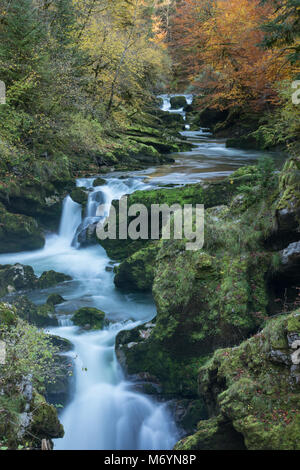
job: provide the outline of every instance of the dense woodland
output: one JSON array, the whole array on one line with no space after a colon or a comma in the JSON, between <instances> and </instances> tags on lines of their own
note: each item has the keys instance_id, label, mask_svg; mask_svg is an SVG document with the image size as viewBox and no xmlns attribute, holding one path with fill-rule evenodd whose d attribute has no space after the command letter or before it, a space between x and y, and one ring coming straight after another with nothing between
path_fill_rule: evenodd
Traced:
<instances>
[{"instance_id":1,"label":"dense woodland","mask_svg":"<svg viewBox=\"0 0 300 470\"><path fill-rule=\"evenodd\" d=\"M118 138L135 120L140 121L146 104L150 105L155 93L165 90L176 92L191 91L197 96L197 109L212 108L218 111L228 111L225 122L220 124L218 130L234 127L239 122L239 133L254 132L254 136L260 147L293 144L299 139L299 108L291 103L291 82L299 77L299 3L294 0L249 1L171 0L156 1L148 0L127 1L123 0L50 0L2 0L0 4L0 74L7 87L7 106L1 106L1 171L18 175L30 168L37 174L69 170L75 155L83 157L88 154L97 161L97 156L113 151Z\"/></svg>"},{"instance_id":2,"label":"dense woodland","mask_svg":"<svg viewBox=\"0 0 300 470\"><path fill-rule=\"evenodd\" d=\"M192 148L181 132L187 123L193 132L206 127L217 137L227 138L227 148L284 151L284 166L278 171L271 159L260 159L259 164L243 167L221 180L134 192L129 197L129 204L205 204L206 213L204 250L186 252L184 240L129 240L97 241L94 227L85 246L104 247L111 262L106 272L114 273L114 289L153 297L158 316L152 322L116 334L115 352L127 378L137 377L143 394L158 397L158 403L172 400L177 425L181 430L177 450L299 449L300 358L291 359L300 340L300 176L300 23L300 0L0 0L0 81L6 85L6 103L0 105L0 255L42 249L48 232L57 233L65 199L81 204L84 214L92 188L76 187L76 177L97 177L97 186L106 185L106 176L113 169L127 172L174 161L171 153ZM37 276L32 267L19 264L0 266L0 338L7 346L7 362L0 365L0 450L53 448L52 438L63 438L64 432L55 407L46 401L48 394L67 395L72 366L59 355L70 351L70 341L48 335L42 329L58 325L56 307L67 301L58 293L63 283L79 280L52 270ZM106 312L85 306L67 312L83 334L108 327ZM174 97L187 113L186 123L180 115L161 111L159 94L193 94L193 104L188 104L184 96ZM24 294L55 289L44 304L36 304Z\"/></svg>"}]
</instances>

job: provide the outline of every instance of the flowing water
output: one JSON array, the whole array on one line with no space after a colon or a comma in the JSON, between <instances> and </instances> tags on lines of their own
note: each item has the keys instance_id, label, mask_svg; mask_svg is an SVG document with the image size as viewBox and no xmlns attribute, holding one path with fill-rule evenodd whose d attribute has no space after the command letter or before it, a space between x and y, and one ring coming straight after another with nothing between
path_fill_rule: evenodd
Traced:
<instances>
[{"instance_id":1,"label":"flowing water","mask_svg":"<svg viewBox=\"0 0 300 470\"><path fill-rule=\"evenodd\" d=\"M171 449L180 436L167 404L162 404L134 390L134 384L126 381L117 362L114 351L115 338L119 331L132 328L152 319L156 313L151 295L141 294L127 294L117 290L113 282L112 263L101 246L80 247L81 236L88 226L98 223L97 206L104 203L107 215L112 200L140 189L147 189L198 182L204 179L214 179L226 176L242 165L254 163L262 153L227 149L224 141L217 140L204 130L193 132L187 130L182 133L194 146L191 151L174 155L175 163L132 173L112 173L105 177L107 183L100 187L93 187L94 178L78 179L77 185L89 189L89 199L85 214L82 218L82 207L67 196L64 202L59 233L48 237L44 249L34 252L0 255L0 264L22 263L32 265L37 275L50 269L70 275L73 280L49 290L32 293L30 298L37 303L43 303L52 291L60 294L67 300L56 309L60 326L49 330L53 334L66 338L73 343L74 349L71 354L75 363L74 386L70 400L59 416L65 428L65 437L55 441L55 449L120 450L144 449L148 450ZM70 318L73 311L84 306L95 307L104 310L111 324L102 331L83 331L72 325ZM171 111L169 97L164 95L163 110ZM187 96L188 101L192 102L192 96ZM175 110L185 115L184 110Z\"/></svg>"}]
</instances>

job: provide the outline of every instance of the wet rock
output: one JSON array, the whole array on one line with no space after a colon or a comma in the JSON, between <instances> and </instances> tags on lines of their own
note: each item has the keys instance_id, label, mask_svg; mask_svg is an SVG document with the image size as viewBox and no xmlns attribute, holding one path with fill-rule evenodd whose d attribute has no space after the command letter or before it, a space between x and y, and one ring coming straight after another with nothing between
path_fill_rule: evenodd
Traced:
<instances>
[{"instance_id":1,"label":"wet rock","mask_svg":"<svg viewBox=\"0 0 300 470\"><path fill-rule=\"evenodd\" d=\"M93 185L95 187L106 185L106 180L100 177L98 177L94 180Z\"/></svg>"},{"instance_id":2,"label":"wet rock","mask_svg":"<svg viewBox=\"0 0 300 470\"><path fill-rule=\"evenodd\" d=\"M85 207L87 203L88 199L88 191L86 191L83 189L78 187L78 188L73 189L70 195L73 201Z\"/></svg>"},{"instance_id":3,"label":"wet rock","mask_svg":"<svg viewBox=\"0 0 300 470\"><path fill-rule=\"evenodd\" d=\"M151 245L139 251L128 258L115 268L116 275L114 280L116 287L124 289L142 291L151 291L154 279L154 269L156 256L159 250L157 244L151 244Z\"/></svg>"},{"instance_id":4,"label":"wet rock","mask_svg":"<svg viewBox=\"0 0 300 470\"><path fill-rule=\"evenodd\" d=\"M280 174L279 181L279 196L275 205L275 217L274 226L267 242L277 248L282 249L286 247L291 243L296 242L300 240L300 158L292 157L287 160Z\"/></svg>"},{"instance_id":5,"label":"wet rock","mask_svg":"<svg viewBox=\"0 0 300 470\"><path fill-rule=\"evenodd\" d=\"M63 355L57 355L55 358L55 366L57 370L56 378L52 383L48 383L46 387L46 398L49 403L56 405L61 405L65 406L70 399L70 394L72 387L74 384L74 360L70 357ZM59 340L53 342L59 345L60 343L60 348L63 352L67 346L70 347L67 343L64 344Z\"/></svg>"},{"instance_id":6,"label":"wet rock","mask_svg":"<svg viewBox=\"0 0 300 470\"><path fill-rule=\"evenodd\" d=\"M38 224L33 218L23 215L9 213L0 202L0 253L20 252L28 250L36 250L44 247L45 241L44 235Z\"/></svg>"},{"instance_id":7,"label":"wet rock","mask_svg":"<svg viewBox=\"0 0 300 470\"><path fill-rule=\"evenodd\" d=\"M187 105L186 97L184 96L173 96L175 97L171 97L170 100L171 107L172 109L176 109L185 108Z\"/></svg>"},{"instance_id":8,"label":"wet rock","mask_svg":"<svg viewBox=\"0 0 300 470\"><path fill-rule=\"evenodd\" d=\"M293 284L297 285L300 281L300 241L291 244L283 251L281 257L282 265L280 269L280 273L287 278Z\"/></svg>"},{"instance_id":9,"label":"wet rock","mask_svg":"<svg viewBox=\"0 0 300 470\"><path fill-rule=\"evenodd\" d=\"M68 281L72 280L71 276L70 276L50 270L51 271L46 271L42 273L42 274L38 280L37 284L37 288L42 289L46 289Z\"/></svg>"},{"instance_id":10,"label":"wet rock","mask_svg":"<svg viewBox=\"0 0 300 470\"><path fill-rule=\"evenodd\" d=\"M105 313L95 308L83 307L76 312L72 318L73 323L76 325L84 328L97 330L98 329L103 329L106 324Z\"/></svg>"},{"instance_id":11,"label":"wet rock","mask_svg":"<svg viewBox=\"0 0 300 470\"><path fill-rule=\"evenodd\" d=\"M196 433L177 444L176 449L223 449L220 439L220 430L223 434L223 442L231 441L231 435L239 435L248 450L294 450L299 449L299 436L300 426L298 408L300 393L299 383L300 365L291 363L291 354L293 350L290 346L290 342L294 337L288 341L288 335L300 334L300 312L297 310L289 315L282 315L269 320L264 330L236 347L216 351L213 356L199 371L199 394L204 400L209 412L210 419L198 422L198 428Z\"/></svg>"},{"instance_id":12,"label":"wet rock","mask_svg":"<svg viewBox=\"0 0 300 470\"><path fill-rule=\"evenodd\" d=\"M29 425L26 431L30 432L33 436L37 436L38 440L36 443L40 449L40 440L45 439L62 438L64 435L64 430L62 425L59 421L57 414L57 411L53 405L48 404L44 398L35 392L31 407L31 420Z\"/></svg>"},{"instance_id":13,"label":"wet rock","mask_svg":"<svg viewBox=\"0 0 300 470\"><path fill-rule=\"evenodd\" d=\"M58 326L58 321L55 315L55 310L53 305L46 304L38 306L34 304L25 296L18 296L12 300L12 303L16 309L18 316L24 320L39 327Z\"/></svg>"},{"instance_id":14,"label":"wet rock","mask_svg":"<svg viewBox=\"0 0 300 470\"><path fill-rule=\"evenodd\" d=\"M89 224L88 226L83 228L83 226L79 227L78 232L77 239L79 243L82 247L85 247L90 246L96 243L96 235L97 223L92 223L94 224Z\"/></svg>"},{"instance_id":15,"label":"wet rock","mask_svg":"<svg viewBox=\"0 0 300 470\"><path fill-rule=\"evenodd\" d=\"M19 264L12 265L0 265L0 296L2 296L22 290L35 289L37 282L37 277L34 272L31 266L26 266Z\"/></svg>"},{"instance_id":16,"label":"wet rock","mask_svg":"<svg viewBox=\"0 0 300 470\"><path fill-rule=\"evenodd\" d=\"M59 336L53 335L51 335L51 342L54 346L59 348L60 352L68 352L72 350L73 350L74 347L72 343L68 340Z\"/></svg>"},{"instance_id":17,"label":"wet rock","mask_svg":"<svg viewBox=\"0 0 300 470\"><path fill-rule=\"evenodd\" d=\"M51 294L48 298L46 303L50 305L58 305L65 302L65 299L61 296L58 294Z\"/></svg>"}]
</instances>

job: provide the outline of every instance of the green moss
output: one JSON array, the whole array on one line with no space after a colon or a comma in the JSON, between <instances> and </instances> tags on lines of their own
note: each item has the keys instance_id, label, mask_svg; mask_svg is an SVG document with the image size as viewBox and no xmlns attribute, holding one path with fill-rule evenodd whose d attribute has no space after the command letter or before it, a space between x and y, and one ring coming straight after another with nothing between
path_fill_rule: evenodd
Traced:
<instances>
[{"instance_id":1,"label":"green moss","mask_svg":"<svg viewBox=\"0 0 300 470\"><path fill-rule=\"evenodd\" d=\"M57 285L58 284L72 280L70 276L50 270L51 271L47 271L43 272L39 279L37 283L37 287L41 289L46 289Z\"/></svg>"},{"instance_id":2,"label":"green moss","mask_svg":"<svg viewBox=\"0 0 300 470\"><path fill-rule=\"evenodd\" d=\"M182 207L186 204L204 204L206 209L222 204L229 203L233 196L238 193L239 186L244 181L254 180L254 175L247 175L238 178L215 182L207 184L201 184L189 185L179 188L152 190L137 191L127 197L128 207L134 204L144 204L148 210L149 216L149 240L151 240L151 205L156 204L166 204L170 207L178 203ZM150 242L147 240L119 240L118 238L115 240L99 240L99 242L105 249L111 258L119 261L125 259L141 249ZM117 230L118 228L118 217L119 201L112 202L117 214Z\"/></svg>"},{"instance_id":3,"label":"green moss","mask_svg":"<svg viewBox=\"0 0 300 470\"><path fill-rule=\"evenodd\" d=\"M78 188L73 189L70 195L73 201L81 205L86 206L88 199L88 192L83 190L83 189L78 187Z\"/></svg>"},{"instance_id":4,"label":"green moss","mask_svg":"<svg viewBox=\"0 0 300 470\"><path fill-rule=\"evenodd\" d=\"M153 285L155 265L156 256L159 250L158 244L154 243L138 251L128 258L115 268L116 275L114 281L117 287L125 289L141 291L151 291Z\"/></svg>"},{"instance_id":5,"label":"green moss","mask_svg":"<svg viewBox=\"0 0 300 470\"><path fill-rule=\"evenodd\" d=\"M199 393L204 399L212 415L220 413L218 418L212 418L207 422L200 422L198 433L184 441L178 448L183 445L185 449L201 449L210 428L213 432L213 440L208 446L219 446L214 436L216 422L225 418L235 432L243 436L247 448L251 450L299 450L299 439L300 423L298 409L300 391L298 378L300 373L299 367L292 367L292 361L287 359L294 350L289 349L287 338L291 324L293 331L300 332L298 320L299 315L299 310L289 315L285 315L269 320L264 330L255 336L244 342L240 346L216 351L212 359L201 368L199 374ZM281 348L275 350L279 355L274 354L274 348Z\"/></svg>"},{"instance_id":6,"label":"green moss","mask_svg":"<svg viewBox=\"0 0 300 470\"><path fill-rule=\"evenodd\" d=\"M100 177L98 177L94 180L93 185L95 187L101 186L106 184L106 180Z\"/></svg>"},{"instance_id":7,"label":"green moss","mask_svg":"<svg viewBox=\"0 0 300 470\"><path fill-rule=\"evenodd\" d=\"M51 294L48 298L46 303L50 305L58 305L66 301L65 300L62 296L61 296L58 294Z\"/></svg>"},{"instance_id":8,"label":"green moss","mask_svg":"<svg viewBox=\"0 0 300 470\"><path fill-rule=\"evenodd\" d=\"M42 248L45 242L44 236L36 221L30 217L18 214L14 214L7 212L3 205L0 202L0 218L1 222L0 227L0 253L18 252L28 250L36 250Z\"/></svg>"},{"instance_id":9,"label":"green moss","mask_svg":"<svg viewBox=\"0 0 300 470\"><path fill-rule=\"evenodd\" d=\"M30 427L30 432L35 435L39 437L40 440L44 438L46 439L57 438L62 438L64 435L64 431L63 427L59 421L57 415L57 411L53 405L49 405L44 398L40 394L35 393L32 405L32 421Z\"/></svg>"},{"instance_id":10,"label":"green moss","mask_svg":"<svg viewBox=\"0 0 300 470\"><path fill-rule=\"evenodd\" d=\"M76 312L72 318L73 323L78 326L84 327L88 327L94 329L102 329L105 325L105 313L100 310L93 308L83 307Z\"/></svg>"},{"instance_id":11,"label":"green moss","mask_svg":"<svg viewBox=\"0 0 300 470\"><path fill-rule=\"evenodd\" d=\"M233 429L230 423L220 417L216 417L206 421L200 421L198 425L198 431L194 434L185 438L176 444L175 450L187 451L196 450L244 450L246 449L244 444L243 437Z\"/></svg>"},{"instance_id":12,"label":"green moss","mask_svg":"<svg viewBox=\"0 0 300 470\"><path fill-rule=\"evenodd\" d=\"M55 311L53 304L48 304L37 306L30 301L26 296L18 296L12 301L17 311L17 315L24 320L39 327L56 326L58 325L58 321L54 315Z\"/></svg>"}]
</instances>

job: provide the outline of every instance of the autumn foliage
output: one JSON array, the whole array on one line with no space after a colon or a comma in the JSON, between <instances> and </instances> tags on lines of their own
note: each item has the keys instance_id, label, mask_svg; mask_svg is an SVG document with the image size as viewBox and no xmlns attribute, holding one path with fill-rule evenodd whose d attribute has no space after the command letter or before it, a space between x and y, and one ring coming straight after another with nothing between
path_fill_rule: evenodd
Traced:
<instances>
[{"instance_id":1,"label":"autumn foliage","mask_svg":"<svg viewBox=\"0 0 300 470\"><path fill-rule=\"evenodd\" d=\"M296 69L290 63L287 57L286 47L263 48L262 44L265 36L262 26L273 21L277 17L273 2L263 2L259 0L186 0L179 3L173 19L173 33L169 46L175 62L177 77L181 82L183 69L188 75L189 83L193 84L197 93L211 106L221 109L227 109L233 106L238 107L248 106L256 110L264 109L277 102L277 93L278 83L293 77Z\"/></svg>"}]
</instances>

